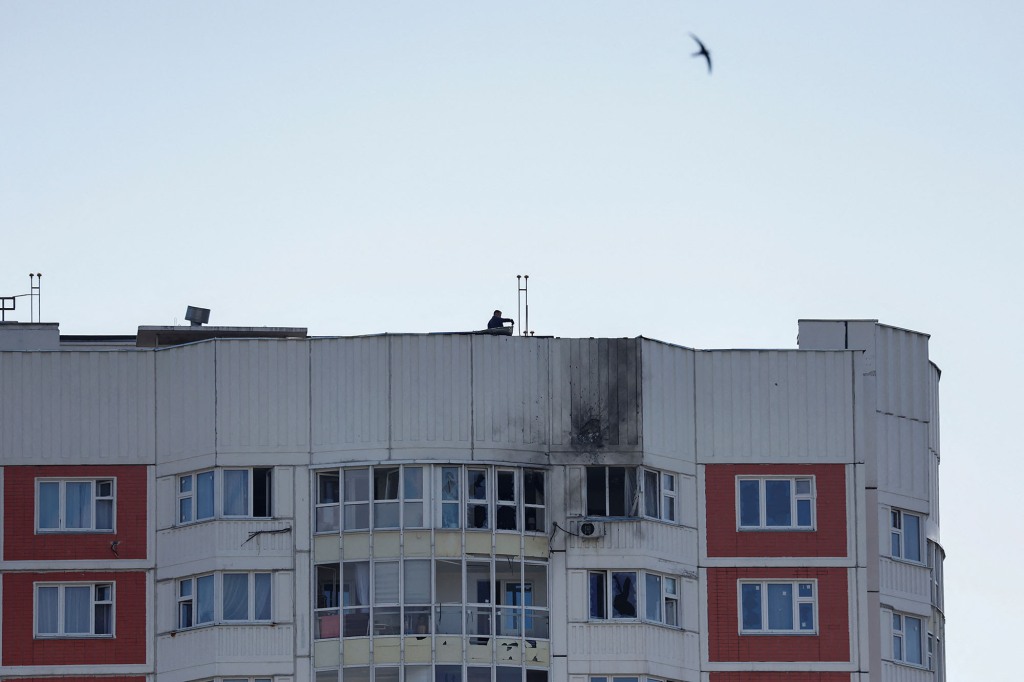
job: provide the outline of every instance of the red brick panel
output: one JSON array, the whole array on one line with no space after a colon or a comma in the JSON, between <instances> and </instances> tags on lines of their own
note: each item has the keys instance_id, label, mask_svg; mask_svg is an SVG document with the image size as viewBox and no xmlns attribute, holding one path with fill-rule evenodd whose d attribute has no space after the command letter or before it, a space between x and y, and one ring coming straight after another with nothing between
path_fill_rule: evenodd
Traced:
<instances>
[{"instance_id":1,"label":"red brick panel","mask_svg":"<svg viewBox=\"0 0 1024 682\"><path fill-rule=\"evenodd\" d=\"M707 549L709 557L842 557L847 556L846 503L845 465L772 465L709 465L705 467ZM738 476L814 476L816 492L816 530L784 531L738 530L736 491Z\"/></svg>"},{"instance_id":2,"label":"red brick panel","mask_svg":"<svg viewBox=\"0 0 1024 682\"><path fill-rule=\"evenodd\" d=\"M850 682L851 677L850 673L832 672L711 672L710 677L711 682Z\"/></svg>"},{"instance_id":3,"label":"red brick panel","mask_svg":"<svg viewBox=\"0 0 1024 682\"><path fill-rule=\"evenodd\" d=\"M94 559L102 560L131 559L144 559L147 555L147 469L145 465L125 465L121 466L9 466L4 468L4 558L8 560L71 560ZM115 533L54 532L36 533L35 528L36 478L115 478ZM111 542L118 540L116 557L111 547Z\"/></svg>"},{"instance_id":4,"label":"red brick panel","mask_svg":"<svg viewBox=\"0 0 1024 682\"><path fill-rule=\"evenodd\" d=\"M751 567L747 568L709 568L707 572L709 660L714 661L735 662L850 661L849 605L847 568L773 568ZM738 584L739 579L771 579L817 580L818 634L767 635L763 634L739 635Z\"/></svg>"},{"instance_id":5,"label":"red brick panel","mask_svg":"<svg viewBox=\"0 0 1024 682\"><path fill-rule=\"evenodd\" d=\"M13 682L54 682L58 680L61 682L146 682L146 676L73 676L61 675L57 678L51 677L7 677L4 679Z\"/></svg>"},{"instance_id":6,"label":"red brick panel","mask_svg":"<svg viewBox=\"0 0 1024 682\"><path fill-rule=\"evenodd\" d=\"M146 577L144 572L61 572L31 573L9 572L3 576L3 665L83 665L144 664L146 660ZM61 638L35 639L33 631L34 601L33 585L37 582L114 582L115 637Z\"/></svg>"}]
</instances>

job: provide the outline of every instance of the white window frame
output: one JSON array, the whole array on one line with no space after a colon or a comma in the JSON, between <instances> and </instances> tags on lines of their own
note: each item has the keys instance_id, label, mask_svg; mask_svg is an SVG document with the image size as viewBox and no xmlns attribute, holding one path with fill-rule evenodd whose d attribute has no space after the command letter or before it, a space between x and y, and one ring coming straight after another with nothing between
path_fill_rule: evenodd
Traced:
<instances>
[{"instance_id":1,"label":"white window frame","mask_svg":"<svg viewBox=\"0 0 1024 682\"><path fill-rule=\"evenodd\" d=\"M798 531L802 532L815 531L817 527L816 500L816 479L815 475L801 476L753 476L741 475L736 477L735 488L735 499L736 527L738 531L749 532L749 531L788 532ZM767 513L766 484L771 481L790 481L790 525L768 525ZM758 485L758 524L744 524L742 514L743 510L741 492L742 482L756 481ZM799 501L809 501L810 515L810 525L799 525ZM798 492L798 482L809 481L809 490L805 492Z\"/></svg>"},{"instance_id":2,"label":"white window frame","mask_svg":"<svg viewBox=\"0 0 1024 682\"><path fill-rule=\"evenodd\" d=\"M496 532L519 532L522 526L520 510L521 502L522 469L517 469L493 467L493 476L494 524L493 525ZM503 474L511 475L513 486L513 496L511 501L499 499L500 490L498 478ZM498 528L499 511L503 508L512 508L514 521L513 528Z\"/></svg>"},{"instance_id":3,"label":"white window frame","mask_svg":"<svg viewBox=\"0 0 1024 682\"><path fill-rule=\"evenodd\" d=\"M273 624L274 573L269 571L223 571L193 575L175 580L177 609L176 618L176 630L184 630L213 625L259 624ZM224 587L224 575L247 575L247 617L243 619L225 619L223 601L226 594ZM269 618L259 619L255 618L256 600L256 575L267 576L267 585L270 591L268 598L271 612ZM199 622L199 580L212 577L211 604L211 620ZM181 616L183 604L191 605L191 625L183 625ZM182 596L182 584L189 584L189 595Z\"/></svg>"},{"instance_id":4,"label":"white window frame","mask_svg":"<svg viewBox=\"0 0 1024 682\"><path fill-rule=\"evenodd\" d=\"M924 617L893 611L892 616L892 659L894 663L925 669L929 654L926 647L927 623ZM921 661L915 662L907 659L907 632L906 623L907 619L918 621L918 640L917 650L921 657Z\"/></svg>"},{"instance_id":5,"label":"white window frame","mask_svg":"<svg viewBox=\"0 0 1024 682\"><path fill-rule=\"evenodd\" d=\"M546 504L548 490L548 479L546 470L533 467L523 467L520 472L523 479L521 490L523 513L523 532L546 534L547 513ZM540 502L527 503L527 495L526 476L528 472L535 476L541 476L541 491ZM534 516L540 518L542 522L538 528L530 529L526 528L527 519L529 510L534 510Z\"/></svg>"},{"instance_id":6,"label":"white window frame","mask_svg":"<svg viewBox=\"0 0 1024 682\"><path fill-rule=\"evenodd\" d=\"M817 635L819 631L818 594L818 584L816 579L786 579L780 580L771 579L767 580L737 580L737 605L739 634L744 635ZM771 629L769 625L768 585L789 585L792 595L792 615L793 629ZM761 619L760 628L744 628L743 589L744 585L755 585L760 587L760 605ZM813 623L813 628L803 630L800 626L800 607L804 604L811 604ZM811 596L800 595L801 586L811 584Z\"/></svg>"},{"instance_id":7,"label":"white window frame","mask_svg":"<svg viewBox=\"0 0 1024 682\"><path fill-rule=\"evenodd\" d=\"M925 565L926 554L923 550L924 538L924 515L892 507L889 514L890 550L890 558L920 565ZM907 516L916 519L918 531L917 552L917 558L907 557L907 542L905 530Z\"/></svg>"},{"instance_id":8,"label":"white window frame","mask_svg":"<svg viewBox=\"0 0 1024 682\"><path fill-rule=\"evenodd\" d=\"M218 470L220 474L215 476L215 491L219 483L221 506L221 514L223 518L273 518L273 497L272 493L273 481L273 467L228 467ZM246 472L246 510L240 514L228 514L223 506L227 501L227 476L228 472ZM269 485L267 505L270 509L266 515L255 516L255 474L256 470L266 471L269 478Z\"/></svg>"},{"instance_id":9,"label":"white window frame","mask_svg":"<svg viewBox=\"0 0 1024 682\"><path fill-rule=\"evenodd\" d=\"M35 533L116 533L116 477L97 477L93 478L35 478ZM90 483L89 491L91 515L91 523L89 527L67 527L67 483ZM58 526L41 528L41 507L42 501L41 490L43 484L58 484ZM111 528L98 528L97 524L99 504L106 502L110 504ZM100 484L110 484L110 495L101 495L99 490Z\"/></svg>"},{"instance_id":10,"label":"white window frame","mask_svg":"<svg viewBox=\"0 0 1024 682\"><path fill-rule=\"evenodd\" d=\"M677 523L678 507L678 475L644 467L639 472L637 483L639 490L639 512L643 517L673 523ZM653 514L649 513L647 506L649 492L653 497L656 508ZM654 489L652 493L648 490L650 476L654 478Z\"/></svg>"},{"instance_id":11,"label":"white window frame","mask_svg":"<svg viewBox=\"0 0 1024 682\"><path fill-rule=\"evenodd\" d=\"M187 525L212 520L218 517L217 509L218 497L216 492L219 478L215 469L206 469L187 473L176 476L177 488L176 500L177 506L175 510L176 525ZM210 514L201 518L198 517L199 507L199 478L210 474L212 483L210 494ZM189 512L189 519L182 519L182 504L187 501ZM189 480L190 489L186 491L181 490L183 480Z\"/></svg>"},{"instance_id":12,"label":"white window frame","mask_svg":"<svg viewBox=\"0 0 1024 682\"><path fill-rule=\"evenodd\" d=\"M341 472L336 470L315 471L314 482L314 533L338 533L342 525L341 510L342 485ZM335 477L337 488L337 500L324 502L321 497L321 478ZM323 529L319 521L322 510L326 516L331 508L334 508L335 523L333 528L325 522Z\"/></svg>"},{"instance_id":13,"label":"white window frame","mask_svg":"<svg viewBox=\"0 0 1024 682\"><path fill-rule=\"evenodd\" d=\"M651 571L627 569L600 569L587 571L587 606L588 620L595 623L644 622L679 629L681 628L680 577ZM613 574L635 574L637 580L634 589L636 597L636 616L631 617L614 616L614 597ZM591 612L591 575L601 575L604 586L604 596L603 603L604 617L594 616ZM648 576L657 577L659 585L660 620L648 617L647 602ZM675 623L670 623L668 616L670 609L674 616ZM669 589L669 585L674 585L674 592Z\"/></svg>"},{"instance_id":14,"label":"white window frame","mask_svg":"<svg viewBox=\"0 0 1024 682\"><path fill-rule=\"evenodd\" d=\"M112 638L116 636L115 583L111 582L38 582L33 584L33 631L35 639L71 639L94 638ZM75 588L90 587L89 620L90 624L88 633L65 633L65 588ZM57 588L57 612L56 616L58 632L54 633L40 633L39 628L39 588ZM109 606L110 616L110 633L96 633L96 606ZM99 599L99 588L109 588L109 599Z\"/></svg>"}]
</instances>

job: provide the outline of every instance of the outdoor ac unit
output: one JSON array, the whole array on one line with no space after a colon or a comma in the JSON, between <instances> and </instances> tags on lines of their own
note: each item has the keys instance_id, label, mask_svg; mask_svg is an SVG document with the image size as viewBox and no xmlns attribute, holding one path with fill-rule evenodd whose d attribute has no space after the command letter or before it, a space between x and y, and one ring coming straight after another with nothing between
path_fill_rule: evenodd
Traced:
<instances>
[{"instance_id":1,"label":"outdoor ac unit","mask_svg":"<svg viewBox=\"0 0 1024 682\"><path fill-rule=\"evenodd\" d=\"M588 521L584 521L579 524L578 530L581 537L585 539L598 538L604 536L605 532L604 524L600 522Z\"/></svg>"}]
</instances>

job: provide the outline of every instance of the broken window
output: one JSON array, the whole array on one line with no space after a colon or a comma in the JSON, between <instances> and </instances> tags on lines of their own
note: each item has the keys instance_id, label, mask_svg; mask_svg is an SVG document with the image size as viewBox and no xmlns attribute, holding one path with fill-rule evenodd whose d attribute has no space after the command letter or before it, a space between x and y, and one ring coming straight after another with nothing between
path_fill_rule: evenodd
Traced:
<instances>
[{"instance_id":1,"label":"broken window","mask_svg":"<svg viewBox=\"0 0 1024 682\"><path fill-rule=\"evenodd\" d=\"M635 516L637 503L637 473L635 468L619 467L588 467L586 471L586 504L587 516L626 517Z\"/></svg>"}]
</instances>

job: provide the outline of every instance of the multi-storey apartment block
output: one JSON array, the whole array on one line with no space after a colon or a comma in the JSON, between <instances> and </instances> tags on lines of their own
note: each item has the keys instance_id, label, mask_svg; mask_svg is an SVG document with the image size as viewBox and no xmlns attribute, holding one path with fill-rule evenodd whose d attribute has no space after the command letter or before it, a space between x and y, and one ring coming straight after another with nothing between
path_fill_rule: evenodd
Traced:
<instances>
[{"instance_id":1,"label":"multi-storey apartment block","mask_svg":"<svg viewBox=\"0 0 1024 682\"><path fill-rule=\"evenodd\" d=\"M1 679L112 682L842 682L944 680L943 550L938 541L938 370L928 359L927 336L870 320L800 322L799 349L702 351L645 339L571 339L452 334L309 338L303 328L140 327L133 337L61 337L56 324L0 324L0 628Z\"/></svg>"}]
</instances>

